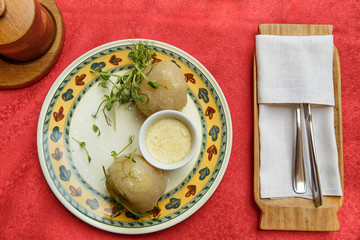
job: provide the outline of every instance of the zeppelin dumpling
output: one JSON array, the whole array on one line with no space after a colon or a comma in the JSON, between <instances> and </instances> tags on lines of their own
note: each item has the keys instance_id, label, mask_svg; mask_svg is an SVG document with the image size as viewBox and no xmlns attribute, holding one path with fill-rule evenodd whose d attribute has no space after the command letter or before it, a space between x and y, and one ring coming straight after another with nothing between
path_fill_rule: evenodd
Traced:
<instances>
[{"instance_id":1,"label":"zeppelin dumpling","mask_svg":"<svg viewBox=\"0 0 360 240\"><path fill-rule=\"evenodd\" d=\"M162 84L158 87L154 88L148 84L148 81L144 80L140 82L140 89L139 93L143 95L144 103L140 103L136 101L137 104L142 112L147 116L149 116L154 113L161 110L175 110L179 111L183 109L187 102L187 86L184 75L181 69L174 63L170 61L164 60L154 64L152 70L150 65L142 71L146 74L151 70L148 76L149 81L153 81ZM149 101L145 104L148 95ZM138 105L141 104L142 106Z\"/></svg>"},{"instance_id":2,"label":"zeppelin dumpling","mask_svg":"<svg viewBox=\"0 0 360 240\"><path fill-rule=\"evenodd\" d=\"M152 166L140 155L134 155L134 160L137 162L133 162L124 155L120 155L110 166L107 171L109 182L106 182L107 189L114 199L116 195L129 201L135 210L142 213L152 210L156 206L157 202L164 192L167 184L166 176L163 170L157 169Z\"/></svg>"}]
</instances>

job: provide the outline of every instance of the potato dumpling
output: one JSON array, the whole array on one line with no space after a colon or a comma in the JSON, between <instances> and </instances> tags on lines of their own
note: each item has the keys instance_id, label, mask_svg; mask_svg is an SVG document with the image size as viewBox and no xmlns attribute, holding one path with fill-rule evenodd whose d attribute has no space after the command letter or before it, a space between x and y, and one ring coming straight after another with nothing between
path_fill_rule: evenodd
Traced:
<instances>
[{"instance_id":1,"label":"potato dumpling","mask_svg":"<svg viewBox=\"0 0 360 240\"><path fill-rule=\"evenodd\" d=\"M139 93L143 94L144 103L136 102L140 110L147 116L149 116L154 113L163 110L175 110L179 111L183 109L187 102L187 86L184 75L181 69L174 63L170 61L164 60L154 64L152 70L150 66L146 68L142 71L146 74L151 70L148 76L149 81L153 81L161 84L159 87L155 88L149 85L147 80L144 79L140 84L140 89ZM148 95L149 101L145 104Z\"/></svg>"},{"instance_id":2,"label":"potato dumpling","mask_svg":"<svg viewBox=\"0 0 360 240\"><path fill-rule=\"evenodd\" d=\"M166 176L163 170L157 169L152 166L140 155L134 155L135 162L132 161L124 155L120 155L110 166L107 171L109 182L106 182L107 189L114 199L115 197L114 193L118 196L124 198L129 201L136 211L143 213L151 210L156 206L157 202L164 192L167 184Z\"/></svg>"}]
</instances>

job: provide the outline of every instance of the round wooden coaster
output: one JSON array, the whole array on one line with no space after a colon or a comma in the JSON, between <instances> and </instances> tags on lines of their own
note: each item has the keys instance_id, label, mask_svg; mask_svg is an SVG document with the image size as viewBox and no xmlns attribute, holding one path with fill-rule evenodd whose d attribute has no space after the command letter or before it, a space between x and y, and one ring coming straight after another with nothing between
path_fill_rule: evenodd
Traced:
<instances>
[{"instance_id":1,"label":"round wooden coaster","mask_svg":"<svg viewBox=\"0 0 360 240\"><path fill-rule=\"evenodd\" d=\"M62 16L54 0L37 0L50 14L54 20L56 28L54 39L52 44L48 50L44 54L38 58L34 60L26 62L18 62L10 60L0 57L0 89L11 89L23 87L27 86L39 80L47 74L55 64L61 52L63 46L64 38L64 29Z\"/></svg>"}]
</instances>

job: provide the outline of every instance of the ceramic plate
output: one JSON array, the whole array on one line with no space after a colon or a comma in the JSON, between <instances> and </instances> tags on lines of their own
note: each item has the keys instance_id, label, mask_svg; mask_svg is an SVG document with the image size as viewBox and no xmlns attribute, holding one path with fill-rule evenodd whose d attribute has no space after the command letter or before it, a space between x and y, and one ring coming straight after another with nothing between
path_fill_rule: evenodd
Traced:
<instances>
[{"instance_id":1,"label":"ceramic plate","mask_svg":"<svg viewBox=\"0 0 360 240\"><path fill-rule=\"evenodd\" d=\"M98 85L103 81L95 74L90 72L91 68L98 71L121 74L132 68L128 55L138 40L124 40L109 43L96 48L83 55L66 68L54 83L45 100L40 114L37 135L38 154L43 173L51 189L63 205L76 216L95 227L116 233L135 234L158 231L174 225L189 217L205 203L217 188L225 172L229 160L232 143L232 129L230 113L225 99L221 90L213 77L197 60L181 50L167 44L155 41L144 40L156 50L156 60L172 60L183 71L188 87L187 106L181 111L194 121L202 135L200 147L194 159L187 165L180 169L166 172L168 180L167 187L156 208L149 212L152 218L159 218L156 222L147 217L137 219L125 211L115 218L111 217L114 212L114 205L106 190L102 167L107 168L112 162L111 151L120 151L127 143L130 135L135 135L135 141L126 151L138 151L137 135L145 118L135 105L122 105L109 112L111 122L109 126L101 112L96 118L92 116L108 91ZM85 150L75 140L85 143L91 159L89 163ZM93 124L99 127L101 133L93 131Z\"/></svg>"}]
</instances>

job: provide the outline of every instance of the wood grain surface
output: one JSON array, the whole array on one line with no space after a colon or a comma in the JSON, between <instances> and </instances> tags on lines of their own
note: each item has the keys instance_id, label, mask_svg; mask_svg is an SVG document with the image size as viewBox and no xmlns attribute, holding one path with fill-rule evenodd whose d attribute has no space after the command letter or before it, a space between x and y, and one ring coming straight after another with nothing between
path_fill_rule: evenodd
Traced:
<instances>
[{"instance_id":1,"label":"wood grain surface","mask_svg":"<svg viewBox=\"0 0 360 240\"><path fill-rule=\"evenodd\" d=\"M51 44L54 38L55 24L49 12L37 1L31 0L18 2L16 1L9 1L5 2L6 11L0 19L0 54L9 59L17 61L29 61L37 58L47 51Z\"/></svg>"},{"instance_id":2,"label":"wood grain surface","mask_svg":"<svg viewBox=\"0 0 360 240\"><path fill-rule=\"evenodd\" d=\"M35 10L36 2L33 0L13 1L5 0L1 0L0 6L3 6L4 11L1 17L0 22L0 46L10 44L15 42L22 38L26 32L28 32L30 28L33 23L35 15Z\"/></svg>"},{"instance_id":3,"label":"wood grain surface","mask_svg":"<svg viewBox=\"0 0 360 240\"><path fill-rule=\"evenodd\" d=\"M49 72L56 62L61 52L63 46L64 38L64 28L62 16L54 0L37 0L47 12L51 15L51 19L55 24L55 32L54 39L51 44L49 48L39 57L33 60L29 61L17 61L11 60L0 55L0 89L10 89L24 87L29 85L39 80L43 77Z\"/></svg>"},{"instance_id":4,"label":"wood grain surface","mask_svg":"<svg viewBox=\"0 0 360 240\"><path fill-rule=\"evenodd\" d=\"M1 17L5 10L5 5L4 0L0 0L0 17Z\"/></svg>"},{"instance_id":5,"label":"wood grain surface","mask_svg":"<svg viewBox=\"0 0 360 240\"><path fill-rule=\"evenodd\" d=\"M331 196L324 196L324 204L320 207L315 207L312 200L300 198L276 199L278 200L264 199L260 199L260 153L259 116L259 108L257 100L256 58L254 57L254 69L253 73L254 83L253 87L254 93L254 197L257 205L261 212L259 225L260 229L273 230L317 231L338 231L340 227L337 217L337 212L343 204L343 196L339 197ZM333 73L335 97L334 117L335 131L338 151L339 167L342 189L344 192L343 146L342 145L342 129L341 106L341 79L339 55L335 46L334 48ZM306 25L284 24L262 24L258 26L259 34L300 36L307 35L327 35L332 34L332 25Z\"/></svg>"}]
</instances>

